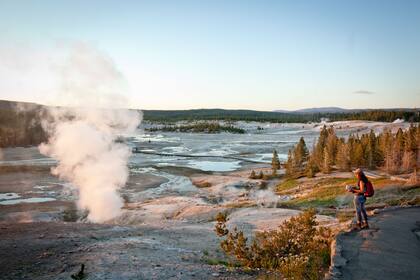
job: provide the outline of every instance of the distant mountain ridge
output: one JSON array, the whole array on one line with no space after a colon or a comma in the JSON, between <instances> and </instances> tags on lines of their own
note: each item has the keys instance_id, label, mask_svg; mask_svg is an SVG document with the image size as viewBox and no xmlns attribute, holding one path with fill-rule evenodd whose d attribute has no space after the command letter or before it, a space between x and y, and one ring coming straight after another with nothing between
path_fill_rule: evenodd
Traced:
<instances>
[{"instance_id":1,"label":"distant mountain ridge","mask_svg":"<svg viewBox=\"0 0 420 280\"><path fill-rule=\"evenodd\" d=\"M312 114L333 113L331 114L340 113L353 113L367 111L410 111L414 112L419 110L416 108L390 108L372 109L366 108L368 109L348 109L337 107L315 107L313 108L307 108L295 110L275 110L274 112L284 113L301 114Z\"/></svg>"},{"instance_id":2,"label":"distant mountain ridge","mask_svg":"<svg viewBox=\"0 0 420 280\"><path fill-rule=\"evenodd\" d=\"M270 111L263 111L247 109L224 109L218 108L196 109L170 110L149 110L137 109L143 111L156 112L193 112L191 113L202 111L214 112L218 113L223 112L236 112L249 113L253 112L266 113L271 113L300 114L325 114L348 113L353 113L367 111L397 111L418 112L420 108L386 108L374 109L370 108L358 109L347 109L339 107L314 107L312 108L306 108L294 110L286 110L282 109ZM38 104L33 102L14 101L8 100L0 100L0 109L21 109L25 110L32 109L40 109L44 107L50 107L50 106Z\"/></svg>"},{"instance_id":3,"label":"distant mountain ridge","mask_svg":"<svg viewBox=\"0 0 420 280\"><path fill-rule=\"evenodd\" d=\"M342 113L352 111L352 110L340 108L341 107L316 107L312 108L307 108L295 110L275 110L275 112L288 113L312 113Z\"/></svg>"}]
</instances>

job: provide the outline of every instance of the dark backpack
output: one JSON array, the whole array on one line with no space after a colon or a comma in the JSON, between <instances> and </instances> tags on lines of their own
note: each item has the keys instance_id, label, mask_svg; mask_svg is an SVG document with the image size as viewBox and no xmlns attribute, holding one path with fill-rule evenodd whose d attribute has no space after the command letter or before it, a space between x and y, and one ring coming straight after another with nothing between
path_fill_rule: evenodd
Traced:
<instances>
[{"instance_id":1,"label":"dark backpack","mask_svg":"<svg viewBox=\"0 0 420 280\"><path fill-rule=\"evenodd\" d=\"M372 184L369 180L365 185L366 191L365 189L364 196L367 197L372 197L374 194L374 189Z\"/></svg>"}]
</instances>

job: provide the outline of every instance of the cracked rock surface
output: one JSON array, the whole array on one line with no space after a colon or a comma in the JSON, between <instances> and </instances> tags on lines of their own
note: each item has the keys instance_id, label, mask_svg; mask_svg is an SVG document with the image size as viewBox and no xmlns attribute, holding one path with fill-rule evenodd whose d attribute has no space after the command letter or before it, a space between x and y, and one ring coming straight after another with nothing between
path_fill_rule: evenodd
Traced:
<instances>
[{"instance_id":1,"label":"cracked rock surface","mask_svg":"<svg viewBox=\"0 0 420 280\"><path fill-rule=\"evenodd\" d=\"M335 279L390 279L394 280L399 279L420 279L420 238L418 235L420 228L420 207L412 208L398 209L383 212L378 215L371 218L370 223L371 227L367 230L349 232L340 235L338 242L341 247L341 256L346 260L345 265L338 267L340 273L335 273Z\"/></svg>"}]
</instances>

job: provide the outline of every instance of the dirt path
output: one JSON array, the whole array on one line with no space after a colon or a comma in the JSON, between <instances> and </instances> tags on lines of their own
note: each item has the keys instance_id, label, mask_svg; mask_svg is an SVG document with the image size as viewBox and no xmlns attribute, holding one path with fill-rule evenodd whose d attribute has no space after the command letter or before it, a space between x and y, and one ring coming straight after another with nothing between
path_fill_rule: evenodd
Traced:
<instances>
[{"instance_id":1,"label":"dirt path","mask_svg":"<svg viewBox=\"0 0 420 280\"><path fill-rule=\"evenodd\" d=\"M379 279L383 280L390 279L394 280L399 279L420 279L420 207L414 208L400 209L383 212L371 219L371 229L357 232L351 232L340 235L337 239L337 244L340 244L342 251L342 257L348 261L340 270L342 275L337 279Z\"/></svg>"}]
</instances>

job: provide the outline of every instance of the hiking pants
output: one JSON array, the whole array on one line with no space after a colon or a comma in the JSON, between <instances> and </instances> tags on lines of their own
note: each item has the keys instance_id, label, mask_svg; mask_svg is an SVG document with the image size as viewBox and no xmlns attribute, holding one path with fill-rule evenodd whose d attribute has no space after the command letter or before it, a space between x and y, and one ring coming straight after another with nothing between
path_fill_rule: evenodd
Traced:
<instances>
[{"instance_id":1,"label":"hiking pants","mask_svg":"<svg viewBox=\"0 0 420 280\"><path fill-rule=\"evenodd\" d=\"M362 218L367 224L367 215L366 211L365 206L366 199L364 195L355 195L354 198L354 203L356 211L357 218L357 222L360 223L362 222Z\"/></svg>"}]
</instances>

